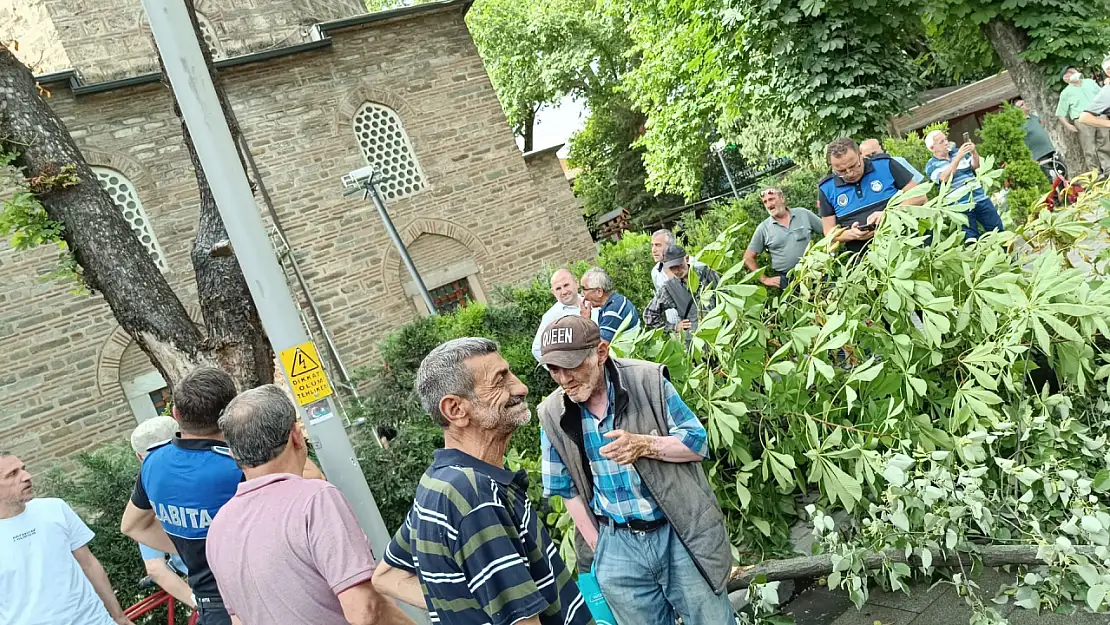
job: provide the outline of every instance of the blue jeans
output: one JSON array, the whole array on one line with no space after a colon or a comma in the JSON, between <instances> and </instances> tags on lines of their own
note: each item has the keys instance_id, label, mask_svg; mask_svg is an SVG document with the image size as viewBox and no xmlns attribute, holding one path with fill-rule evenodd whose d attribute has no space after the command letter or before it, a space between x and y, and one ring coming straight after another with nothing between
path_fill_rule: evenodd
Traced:
<instances>
[{"instance_id":1,"label":"blue jeans","mask_svg":"<svg viewBox=\"0 0 1110 625\"><path fill-rule=\"evenodd\" d=\"M982 226L984 232L993 230L1004 231L1003 223L993 202L989 198L985 197L976 201L973 209L964 212L968 219L968 224L964 226L965 240L976 239L980 236L980 231L977 227L977 223Z\"/></svg>"},{"instance_id":2,"label":"blue jeans","mask_svg":"<svg viewBox=\"0 0 1110 625\"><path fill-rule=\"evenodd\" d=\"M669 524L647 533L612 528L602 522L595 558L595 575L599 586L619 625L674 625L676 616L681 616L684 625L732 625L735 618L726 592L716 594L700 573L689 553Z\"/></svg>"}]
</instances>

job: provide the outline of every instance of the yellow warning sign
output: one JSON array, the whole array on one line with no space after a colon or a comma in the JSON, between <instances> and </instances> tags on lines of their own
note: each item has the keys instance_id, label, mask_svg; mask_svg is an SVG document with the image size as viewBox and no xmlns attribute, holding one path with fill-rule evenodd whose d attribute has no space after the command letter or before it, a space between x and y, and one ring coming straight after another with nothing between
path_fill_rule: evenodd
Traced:
<instances>
[{"instance_id":1,"label":"yellow warning sign","mask_svg":"<svg viewBox=\"0 0 1110 625\"><path fill-rule=\"evenodd\" d=\"M332 395L332 390L326 376L318 352L312 341L282 351L280 357L284 371L299 405L304 406Z\"/></svg>"}]
</instances>

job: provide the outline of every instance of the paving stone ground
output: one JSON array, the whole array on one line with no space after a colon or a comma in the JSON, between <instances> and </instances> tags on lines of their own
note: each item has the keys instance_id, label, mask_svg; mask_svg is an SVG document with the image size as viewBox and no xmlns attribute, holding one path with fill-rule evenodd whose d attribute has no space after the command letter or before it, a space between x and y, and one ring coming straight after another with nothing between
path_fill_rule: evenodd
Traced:
<instances>
[{"instance_id":1,"label":"paving stone ground","mask_svg":"<svg viewBox=\"0 0 1110 625\"><path fill-rule=\"evenodd\" d=\"M903 593L888 593L876 588L872 590L868 603L858 612L845 593L821 587L812 588L802 593L784 608L784 612L794 617L797 625L967 625L972 610L950 585L943 584L930 588L926 583L912 586L910 595ZM1009 619L1012 625L1110 625L1110 615L1087 613L1081 608L1073 614L1038 613L1008 604L994 607ZM991 598L1000 585L1010 581L1009 574L988 570L978 581L986 597Z\"/></svg>"}]
</instances>

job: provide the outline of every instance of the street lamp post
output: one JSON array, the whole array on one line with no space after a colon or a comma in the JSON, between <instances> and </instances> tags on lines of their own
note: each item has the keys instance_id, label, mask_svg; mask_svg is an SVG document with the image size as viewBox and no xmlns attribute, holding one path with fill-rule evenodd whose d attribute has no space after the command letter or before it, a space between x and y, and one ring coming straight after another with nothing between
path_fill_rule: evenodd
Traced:
<instances>
[{"instance_id":1,"label":"street lamp post","mask_svg":"<svg viewBox=\"0 0 1110 625\"><path fill-rule=\"evenodd\" d=\"M740 199L740 197L729 168L723 155L723 152L725 148L725 142L720 140L714 144L713 143L712 149L717 155L720 163L723 169L729 184L731 191L736 199Z\"/></svg>"},{"instance_id":2,"label":"street lamp post","mask_svg":"<svg viewBox=\"0 0 1110 625\"><path fill-rule=\"evenodd\" d=\"M374 166L368 166L351 172L341 179L347 191L343 195L350 195L359 192L363 192L363 199L371 199L376 208L389 236L398 252L427 308L430 315L437 315L437 308L403 241L400 237L389 215L378 188L378 181L382 175Z\"/></svg>"},{"instance_id":3,"label":"street lamp post","mask_svg":"<svg viewBox=\"0 0 1110 625\"><path fill-rule=\"evenodd\" d=\"M379 559L383 555L391 537L359 465L316 351L301 320L300 314L268 237L198 42L184 0L141 0L166 71L198 157L274 352L279 355L300 413L327 478L345 495ZM406 612L420 623L427 623L426 614L410 608Z\"/></svg>"}]
</instances>

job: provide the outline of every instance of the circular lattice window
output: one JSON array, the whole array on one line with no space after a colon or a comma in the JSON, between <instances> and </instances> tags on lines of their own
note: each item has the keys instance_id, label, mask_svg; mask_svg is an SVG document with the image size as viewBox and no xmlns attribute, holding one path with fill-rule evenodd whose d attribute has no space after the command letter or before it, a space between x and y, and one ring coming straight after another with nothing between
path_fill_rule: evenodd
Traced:
<instances>
[{"instance_id":1,"label":"circular lattice window","mask_svg":"<svg viewBox=\"0 0 1110 625\"><path fill-rule=\"evenodd\" d=\"M148 218L137 195L134 184L121 173L115 170L101 167L92 167L93 171L96 175L101 186L109 195L114 203L119 209L160 270L166 271L167 267L164 256L155 237Z\"/></svg>"},{"instance_id":2,"label":"circular lattice window","mask_svg":"<svg viewBox=\"0 0 1110 625\"><path fill-rule=\"evenodd\" d=\"M223 55L214 27L210 20L201 13L197 12L197 17L200 33L204 43L208 48L213 59L221 59Z\"/></svg>"},{"instance_id":3,"label":"circular lattice window","mask_svg":"<svg viewBox=\"0 0 1110 625\"><path fill-rule=\"evenodd\" d=\"M377 167L380 173L379 189L386 200L399 199L413 194L425 187L425 178L420 168L408 137L396 112L386 106L368 101L358 111L353 119L354 130L362 152L368 164Z\"/></svg>"}]
</instances>

